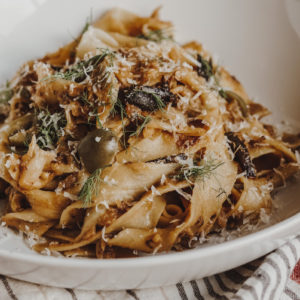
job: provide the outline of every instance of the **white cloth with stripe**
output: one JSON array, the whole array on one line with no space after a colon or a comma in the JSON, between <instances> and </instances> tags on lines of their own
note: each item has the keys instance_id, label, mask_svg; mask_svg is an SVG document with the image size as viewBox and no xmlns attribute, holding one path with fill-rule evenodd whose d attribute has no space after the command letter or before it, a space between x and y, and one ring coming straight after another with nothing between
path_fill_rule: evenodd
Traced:
<instances>
[{"instance_id":1,"label":"white cloth with stripe","mask_svg":"<svg viewBox=\"0 0 300 300\"><path fill-rule=\"evenodd\" d=\"M297 262L300 258L300 235L299 235L272 253L265 257L224 273L185 283L179 283L176 285L151 289L137 290L113 291L89 291L55 288L28 283L16 280L0 275L0 300L10 299L17 300L54 300L58 299L69 300L94 300L98 299L113 300L121 299L128 300L188 300L195 299L199 300L214 299L259 300L285 300L287 299L300 300L300 285L288 278Z\"/></svg>"}]
</instances>

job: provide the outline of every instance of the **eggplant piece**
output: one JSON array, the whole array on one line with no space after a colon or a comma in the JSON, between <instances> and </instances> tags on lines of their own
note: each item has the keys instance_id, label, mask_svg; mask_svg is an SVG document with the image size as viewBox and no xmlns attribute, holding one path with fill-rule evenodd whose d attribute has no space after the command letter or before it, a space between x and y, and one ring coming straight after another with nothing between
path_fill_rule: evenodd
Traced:
<instances>
[{"instance_id":1,"label":"eggplant piece","mask_svg":"<svg viewBox=\"0 0 300 300\"><path fill-rule=\"evenodd\" d=\"M246 177L251 178L255 178L256 176L256 170L254 165L252 161L248 150L246 146L242 140L232 132L227 132L225 134L229 141L229 145L231 149L234 154L234 160L238 162L240 165L243 171L246 171Z\"/></svg>"},{"instance_id":2,"label":"eggplant piece","mask_svg":"<svg viewBox=\"0 0 300 300\"><path fill-rule=\"evenodd\" d=\"M86 169L92 174L96 169L103 168L110 164L114 156L118 149L118 143L117 138L113 132L109 130L101 128L102 129L97 129L90 132L81 140L78 146L78 152L81 159Z\"/></svg>"},{"instance_id":3,"label":"eggplant piece","mask_svg":"<svg viewBox=\"0 0 300 300\"><path fill-rule=\"evenodd\" d=\"M118 99L120 99L124 104L128 103L134 105L138 107L142 110L151 112L155 111L159 109L162 110L166 105L166 103L172 102L176 100L176 96L170 92L168 87L165 85L159 87L141 86L132 86L128 88L121 89L119 92Z\"/></svg>"}]
</instances>

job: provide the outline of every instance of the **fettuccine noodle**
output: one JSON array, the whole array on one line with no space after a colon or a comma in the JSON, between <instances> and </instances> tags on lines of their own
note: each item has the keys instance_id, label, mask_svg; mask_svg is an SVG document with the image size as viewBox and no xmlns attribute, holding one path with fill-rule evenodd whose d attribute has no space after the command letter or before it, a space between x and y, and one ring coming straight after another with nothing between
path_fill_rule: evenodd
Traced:
<instances>
[{"instance_id":1,"label":"fettuccine noodle","mask_svg":"<svg viewBox=\"0 0 300 300\"><path fill-rule=\"evenodd\" d=\"M82 256L102 258L129 256L140 252L153 253L191 247L192 241L219 229L236 227L249 215L258 216L262 208L269 213L272 203L271 192L281 185L299 169L296 149L300 144L284 141L276 136L275 129L260 120L270 112L261 105L250 100L240 82L212 60L211 55L197 42L180 45L173 40L173 28L171 23L159 19L157 9L148 17L141 17L121 9L112 9L96 22L87 26L77 39L56 52L24 64L0 96L7 97L7 103L0 106L2 123L0 130L0 190L7 200L7 210L1 219L6 225L28 234L34 234L44 239L33 246L36 251L57 251L67 256Z\"/></svg>"}]
</instances>

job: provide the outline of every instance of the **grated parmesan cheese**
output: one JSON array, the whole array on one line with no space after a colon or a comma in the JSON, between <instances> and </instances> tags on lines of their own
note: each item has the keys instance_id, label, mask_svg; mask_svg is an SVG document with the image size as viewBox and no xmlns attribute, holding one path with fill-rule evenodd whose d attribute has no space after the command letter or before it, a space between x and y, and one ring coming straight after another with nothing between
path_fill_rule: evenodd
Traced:
<instances>
[{"instance_id":1,"label":"grated parmesan cheese","mask_svg":"<svg viewBox=\"0 0 300 300\"><path fill-rule=\"evenodd\" d=\"M155 195L153 196L157 195L161 195L161 193L155 188L156 187L152 185L151 188L152 195Z\"/></svg>"},{"instance_id":2,"label":"grated parmesan cheese","mask_svg":"<svg viewBox=\"0 0 300 300\"><path fill-rule=\"evenodd\" d=\"M166 177L164 173L161 178L160 183L162 186L166 181Z\"/></svg>"}]
</instances>

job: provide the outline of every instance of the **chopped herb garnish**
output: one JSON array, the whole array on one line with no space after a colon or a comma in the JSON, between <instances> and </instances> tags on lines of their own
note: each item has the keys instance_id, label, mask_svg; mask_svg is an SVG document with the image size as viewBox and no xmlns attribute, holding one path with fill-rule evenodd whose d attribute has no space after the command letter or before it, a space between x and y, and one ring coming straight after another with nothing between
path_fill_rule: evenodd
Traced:
<instances>
[{"instance_id":1,"label":"chopped herb garnish","mask_svg":"<svg viewBox=\"0 0 300 300\"><path fill-rule=\"evenodd\" d=\"M137 136L137 137L141 134L143 130L146 126L151 120L151 117L149 116L145 116L147 117L139 116L142 117L144 119L142 124L141 125L137 127L136 131L130 134L130 136Z\"/></svg>"},{"instance_id":2,"label":"chopped herb garnish","mask_svg":"<svg viewBox=\"0 0 300 300\"><path fill-rule=\"evenodd\" d=\"M96 127L101 128L103 128L103 126L99 116L97 112L96 115Z\"/></svg>"},{"instance_id":3,"label":"chopped herb garnish","mask_svg":"<svg viewBox=\"0 0 300 300\"><path fill-rule=\"evenodd\" d=\"M122 125L122 133L123 131L122 139L120 139L120 142L123 147L126 148L126 133L125 124L125 120L124 120L127 116L125 108L123 105L123 104L119 98L118 97L115 103L112 103L112 107L110 111L110 115L113 117L116 117L114 116L119 115L121 119Z\"/></svg>"},{"instance_id":4,"label":"chopped herb garnish","mask_svg":"<svg viewBox=\"0 0 300 300\"><path fill-rule=\"evenodd\" d=\"M0 104L7 104L9 100L13 97L14 91L13 93L13 89L10 88L10 85L8 81L7 80L6 86L5 88L0 90Z\"/></svg>"},{"instance_id":5,"label":"chopped herb garnish","mask_svg":"<svg viewBox=\"0 0 300 300\"><path fill-rule=\"evenodd\" d=\"M162 29L157 29L159 30L152 30L150 31L146 34L141 34L136 37L139 38L156 42L160 42L163 40L173 40L172 36L167 34L166 30Z\"/></svg>"},{"instance_id":6,"label":"chopped herb garnish","mask_svg":"<svg viewBox=\"0 0 300 300\"><path fill-rule=\"evenodd\" d=\"M26 148L26 153L28 149L30 144L31 139L31 135L27 134L26 133L25 139L23 143L24 143L24 147Z\"/></svg>"},{"instance_id":7,"label":"chopped herb garnish","mask_svg":"<svg viewBox=\"0 0 300 300\"><path fill-rule=\"evenodd\" d=\"M104 49L102 54L96 55L87 60L80 61L80 62L75 65L70 67L67 71L63 72L58 72L51 76L46 78L47 79L61 79L74 81L79 83L86 79L87 76L104 60L107 55L111 55L112 53L109 49Z\"/></svg>"},{"instance_id":8,"label":"chopped herb garnish","mask_svg":"<svg viewBox=\"0 0 300 300\"><path fill-rule=\"evenodd\" d=\"M197 54L197 59L201 66L197 68L198 75L203 77L207 80L214 74L213 71L213 67L211 58L208 62L206 59L205 59L199 54Z\"/></svg>"},{"instance_id":9,"label":"chopped herb garnish","mask_svg":"<svg viewBox=\"0 0 300 300\"><path fill-rule=\"evenodd\" d=\"M113 74L114 70L114 59L116 54L108 49L104 49L102 50L107 52L107 64L101 65L99 69L98 69L95 77L96 81L95 83L100 84L103 89L109 86L108 97L112 97L113 86L113 82L111 76Z\"/></svg>"},{"instance_id":10,"label":"chopped herb garnish","mask_svg":"<svg viewBox=\"0 0 300 300\"><path fill-rule=\"evenodd\" d=\"M125 106L124 108L123 104L119 98L118 98L116 102L114 103L112 103L112 107L110 111L110 113L113 117L114 116L118 114L122 117L126 116Z\"/></svg>"},{"instance_id":11,"label":"chopped herb garnish","mask_svg":"<svg viewBox=\"0 0 300 300\"><path fill-rule=\"evenodd\" d=\"M88 95L87 91L84 91L79 97L79 101L80 101L84 104L85 104L90 107L93 107L94 106L94 102L93 104L90 100L89 102Z\"/></svg>"},{"instance_id":12,"label":"chopped herb garnish","mask_svg":"<svg viewBox=\"0 0 300 300\"><path fill-rule=\"evenodd\" d=\"M90 15L91 16L87 17L85 25L81 32L81 35L83 35L89 28L92 23L93 18L92 15L92 10L91 8Z\"/></svg>"},{"instance_id":13,"label":"chopped herb garnish","mask_svg":"<svg viewBox=\"0 0 300 300\"><path fill-rule=\"evenodd\" d=\"M199 179L204 180L205 178L209 178L215 170L223 164L223 162L217 162L214 160L209 160L205 161L202 161L199 165L195 164L191 166L187 165L182 166L180 170L179 169L179 173L171 177L177 180L185 180L189 182L198 180Z\"/></svg>"},{"instance_id":14,"label":"chopped herb garnish","mask_svg":"<svg viewBox=\"0 0 300 300\"><path fill-rule=\"evenodd\" d=\"M91 122L91 118L94 122L94 119L96 119L96 127L101 128L103 127L99 115L98 111L98 107L105 104L97 102L91 101L89 100L87 91L85 91L79 96L78 100L83 104L84 104L89 107L90 111L88 114L88 124L91 125L95 125L95 124Z\"/></svg>"},{"instance_id":15,"label":"chopped herb garnish","mask_svg":"<svg viewBox=\"0 0 300 300\"><path fill-rule=\"evenodd\" d=\"M219 95L223 98L228 101L230 100L229 96L227 94L224 89L220 89L219 91Z\"/></svg>"},{"instance_id":16,"label":"chopped herb garnish","mask_svg":"<svg viewBox=\"0 0 300 300\"><path fill-rule=\"evenodd\" d=\"M78 196L79 200L83 201L84 205L84 206L88 206L91 202L93 197L95 197L98 195L101 182L102 182L101 175L102 172L104 168L98 168L93 172L85 182L80 191Z\"/></svg>"},{"instance_id":17,"label":"chopped herb garnish","mask_svg":"<svg viewBox=\"0 0 300 300\"><path fill-rule=\"evenodd\" d=\"M90 125L94 125L95 127L95 124L97 128L102 128L103 126L97 110L97 108L95 108L93 112L90 112L88 118L88 122L86 122ZM94 117L96 121L94 124ZM93 122L91 120L92 118Z\"/></svg>"},{"instance_id":18,"label":"chopped herb garnish","mask_svg":"<svg viewBox=\"0 0 300 300\"><path fill-rule=\"evenodd\" d=\"M123 136L122 141L123 147L126 148L126 132L125 128L124 117L127 117L127 115L124 107L123 106L122 102L118 99L117 100L117 101L114 106L115 109L115 107L119 110L122 123L122 129L123 133L122 138Z\"/></svg>"},{"instance_id":19,"label":"chopped herb garnish","mask_svg":"<svg viewBox=\"0 0 300 300\"><path fill-rule=\"evenodd\" d=\"M64 112L50 113L47 109L37 112L37 126L36 130L37 142L38 146L42 149L50 150L54 149L59 138L65 134L63 129L67 123Z\"/></svg>"},{"instance_id":20,"label":"chopped herb garnish","mask_svg":"<svg viewBox=\"0 0 300 300\"><path fill-rule=\"evenodd\" d=\"M246 117L248 116L248 110L247 105L245 101L242 97L235 93L236 92L226 90L226 92L224 89L220 89L219 91L219 95L225 99L227 101L231 101L236 100L239 105L241 109L242 113L243 116Z\"/></svg>"}]
</instances>

